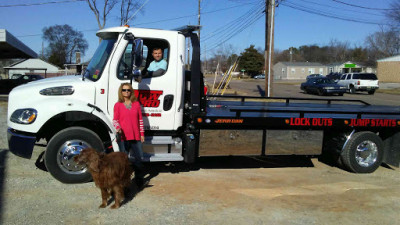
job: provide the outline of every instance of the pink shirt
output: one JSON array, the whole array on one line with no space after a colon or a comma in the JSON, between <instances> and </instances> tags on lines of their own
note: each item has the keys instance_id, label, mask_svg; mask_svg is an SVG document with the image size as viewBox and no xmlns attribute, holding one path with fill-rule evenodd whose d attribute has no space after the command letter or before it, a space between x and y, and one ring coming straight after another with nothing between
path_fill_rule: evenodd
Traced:
<instances>
[{"instance_id":1,"label":"pink shirt","mask_svg":"<svg viewBox=\"0 0 400 225\"><path fill-rule=\"evenodd\" d=\"M131 103L131 109L127 109L124 103L118 102L114 105L114 117L113 121L115 129L121 129L122 131L121 140L139 140L144 136L144 132L142 116L141 108L140 103L138 101Z\"/></svg>"}]
</instances>

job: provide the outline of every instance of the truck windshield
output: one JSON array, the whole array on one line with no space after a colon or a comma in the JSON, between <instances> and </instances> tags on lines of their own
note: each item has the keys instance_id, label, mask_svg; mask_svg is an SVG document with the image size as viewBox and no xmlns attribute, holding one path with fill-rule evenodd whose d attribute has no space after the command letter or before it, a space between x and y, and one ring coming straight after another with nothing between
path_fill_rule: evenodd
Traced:
<instances>
[{"instance_id":1,"label":"truck windshield","mask_svg":"<svg viewBox=\"0 0 400 225\"><path fill-rule=\"evenodd\" d=\"M101 77L103 70L111 52L116 41L115 37L112 39L103 39L100 44L93 56L87 68L84 73L84 77L93 81L97 81Z\"/></svg>"}]
</instances>

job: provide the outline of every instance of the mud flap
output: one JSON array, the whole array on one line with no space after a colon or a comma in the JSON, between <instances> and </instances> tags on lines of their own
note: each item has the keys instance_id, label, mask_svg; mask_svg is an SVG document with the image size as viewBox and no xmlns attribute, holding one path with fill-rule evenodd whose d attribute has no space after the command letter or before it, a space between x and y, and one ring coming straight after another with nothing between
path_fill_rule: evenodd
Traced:
<instances>
[{"instance_id":1,"label":"mud flap","mask_svg":"<svg viewBox=\"0 0 400 225\"><path fill-rule=\"evenodd\" d=\"M194 163L197 156L198 148L198 135L190 133L188 133L184 135L184 143L183 141L184 147L184 159L185 163Z\"/></svg>"},{"instance_id":2,"label":"mud flap","mask_svg":"<svg viewBox=\"0 0 400 225\"><path fill-rule=\"evenodd\" d=\"M389 137L383 139L384 147L384 155L383 162L389 165L396 166L394 167L399 167L400 165L400 132L398 132L393 135Z\"/></svg>"}]
</instances>

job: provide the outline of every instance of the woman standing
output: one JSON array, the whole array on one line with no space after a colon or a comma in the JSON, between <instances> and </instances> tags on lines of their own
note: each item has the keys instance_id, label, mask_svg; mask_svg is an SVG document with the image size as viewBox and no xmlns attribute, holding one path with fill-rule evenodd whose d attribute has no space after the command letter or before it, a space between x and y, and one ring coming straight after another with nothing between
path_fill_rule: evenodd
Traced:
<instances>
[{"instance_id":1,"label":"woman standing","mask_svg":"<svg viewBox=\"0 0 400 225\"><path fill-rule=\"evenodd\" d=\"M128 83L124 83L119 87L118 98L118 102L114 106L114 117L113 122L115 127L121 138L121 142L120 147L121 151L127 152L130 160L134 161L135 177L136 182L139 187L143 185L143 169L144 167L142 161L143 156L142 145L144 141L144 132L142 116L141 106L133 92L132 86Z\"/></svg>"}]
</instances>

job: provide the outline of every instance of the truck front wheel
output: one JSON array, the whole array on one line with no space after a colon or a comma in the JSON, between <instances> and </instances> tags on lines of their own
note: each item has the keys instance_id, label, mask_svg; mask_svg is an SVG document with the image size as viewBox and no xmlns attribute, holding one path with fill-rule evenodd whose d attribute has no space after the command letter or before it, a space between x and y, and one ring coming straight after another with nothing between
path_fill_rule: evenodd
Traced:
<instances>
[{"instance_id":1,"label":"truck front wheel","mask_svg":"<svg viewBox=\"0 0 400 225\"><path fill-rule=\"evenodd\" d=\"M341 154L340 158L346 168L352 172L359 173L371 173L375 171L381 164L383 159L383 143L380 137L373 133L368 131L364 131L353 134L344 148Z\"/></svg>"},{"instance_id":2,"label":"truck front wheel","mask_svg":"<svg viewBox=\"0 0 400 225\"><path fill-rule=\"evenodd\" d=\"M103 151L102 141L96 133L86 128L80 127L70 127L55 134L48 143L44 159L46 167L52 176L61 182L66 183L83 183L91 180L91 176L85 165L78 165L74 162L73 157L79 154L84 148L93 148L99 151Z\"/></svg>"}]
</instances>

